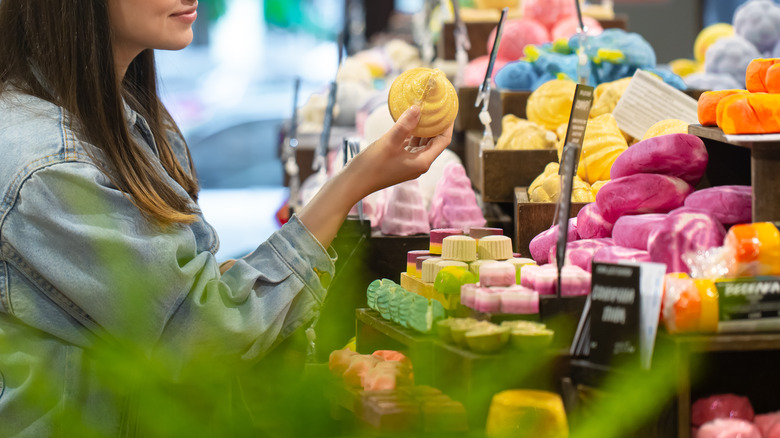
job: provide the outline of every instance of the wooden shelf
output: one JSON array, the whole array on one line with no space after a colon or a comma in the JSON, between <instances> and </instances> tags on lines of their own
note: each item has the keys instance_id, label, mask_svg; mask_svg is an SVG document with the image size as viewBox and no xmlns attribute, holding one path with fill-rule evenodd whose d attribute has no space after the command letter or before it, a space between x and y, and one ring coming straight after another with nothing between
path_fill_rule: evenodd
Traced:
<instances>
[{"instance_id":1,"label":"wooden shelf","mask_svg":"<svg viewBox=\"0 0 780 438\"><path fill-rule=\"evenodd\" d=\"M697 125L689 125L688 132L698 136L703 139L709 151L713 148L717 150L740 149L745 148L749 149L750 161L750 183L753 188L753 202L752 209L754 222L772 221L773 222L780 221L780 197L778 197L778 187L780 183L780 141L766 141L732 142L726 138L720 128ZM729 172L732 166L738 166L730 159L718 159L719 163L710 163L715 166L723 166L718 169L719 173ZM712 179L713 172L708 168L708 176ZM715 185L722 185L711 181ZM742 151L732 152L738 154ZM744 164L739 166L745 168Z\"/></svg>"}]
</instances>

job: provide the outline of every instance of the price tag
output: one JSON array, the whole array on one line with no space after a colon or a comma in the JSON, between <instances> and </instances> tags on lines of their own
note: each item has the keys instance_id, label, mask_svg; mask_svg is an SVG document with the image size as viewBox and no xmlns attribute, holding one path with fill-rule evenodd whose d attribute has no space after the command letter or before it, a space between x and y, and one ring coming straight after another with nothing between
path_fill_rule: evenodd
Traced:
<instances>
[{"instance_id":1,"label":"price tag","mask_svg":"<svg viewBox=\"0 0 780 438\"><path fill-rule=\"evenodd\" d=\"M564 148L575 147L578 152L582 150L585 132L589 118L589 113L593 102L594 92L594 88L586 85L578 84L576 88L565 137ZM575 156L574 169L577 169L580 156L579 152Z\"/></svg>"},{"instance_id":2,"label":"price tag","mask_svg":"<svg viewBox=\"0 0 780 438\"><path fill-rule=\"evenodd\" d=\"M758 277L719 281L715 283L718 293L719 309L719 319L718 330L722 332L749 332L771 330L778 330L780 326L780 277L774 276L770 277Z\"/></svg>"},{"instance_id":3,"label":"price tag","mask_svg":"<svg viewBox=\"0 0 780 438\"><path fill-rule=\"evenodd\" d=\"M593 263L592 274L590 344L590 361L606 365L619 365L623 366L649 368L657 331L663 286L663 279L666 269L665 265L656 263L624 264Z\"/></svg>"}]
</instances>

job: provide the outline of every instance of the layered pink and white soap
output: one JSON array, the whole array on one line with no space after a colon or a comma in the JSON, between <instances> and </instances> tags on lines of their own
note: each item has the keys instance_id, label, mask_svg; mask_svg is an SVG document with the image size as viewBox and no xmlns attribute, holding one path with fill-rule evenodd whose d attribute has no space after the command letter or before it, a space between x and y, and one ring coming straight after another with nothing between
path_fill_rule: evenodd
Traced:
<instances>
[{"instance_id":1,"label":"layered pink and white soap","mask_svg":"<svg viewBox=\"0 0 780 438\"><path fill-rule=\"evenodd\" d=\"M417 179L404 182L395 186L387 203L380 227L382 234L389 235L407 236L417 234L429 234L430 228L424 202L419 187Z\"/></svg>"}]
</instances>

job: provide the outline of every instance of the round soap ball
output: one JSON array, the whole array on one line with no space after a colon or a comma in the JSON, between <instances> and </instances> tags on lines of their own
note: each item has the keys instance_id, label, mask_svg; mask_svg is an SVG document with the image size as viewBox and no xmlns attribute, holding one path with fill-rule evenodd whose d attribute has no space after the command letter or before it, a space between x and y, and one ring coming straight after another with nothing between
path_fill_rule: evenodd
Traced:
<instances>
[{"instance_id":1,"label":"round soap ball","mask_svg":"<svg viewBox=\"0 0 780 438\"><path fill-rule=\"evenodd\" d=\"M453 123L458 112L458 98L456 90L442 70L421 67L408 70L398 76L393 82L389 90L388 99L388 107L395 122L411 105L419 105L421 109L421 115L417 127L412 131L412 135L423 138L434 137L446 131L449 126Z\"/></svg>"}]
</instances>

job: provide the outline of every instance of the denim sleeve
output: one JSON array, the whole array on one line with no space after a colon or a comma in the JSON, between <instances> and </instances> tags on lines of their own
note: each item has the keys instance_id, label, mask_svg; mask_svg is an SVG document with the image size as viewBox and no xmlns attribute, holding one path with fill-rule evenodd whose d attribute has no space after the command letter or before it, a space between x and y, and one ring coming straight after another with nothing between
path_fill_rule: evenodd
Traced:
<instances>
[{"instance_id":1,"label":"denim sleeve","mask_svg":"<svg viewBox=\"0 0 780 438\"><path fill-rule=\"evenodd\" d=\"M132 343L145 351L166 355L174 367L183 367L205 351L210 358L254 362L276 343L316 317L326 292L321 280L333 275L335 256L324 249L296 217L222 275L212 253L198 250L192 228L183 224L163 228L150 224L124 194L114 188L101 172L90 163L70 162L53 165L34 172L23 185L15 205L6 218L2 230L7 249L16 252L14 267L35 287L10 287L14 315L37 327L46 327L46 321L35 321L43 314L35 309L36 300L24 295L46 292L63 308L74 309L98 326L98 336Z\"/></svg>"}]
</instances>

